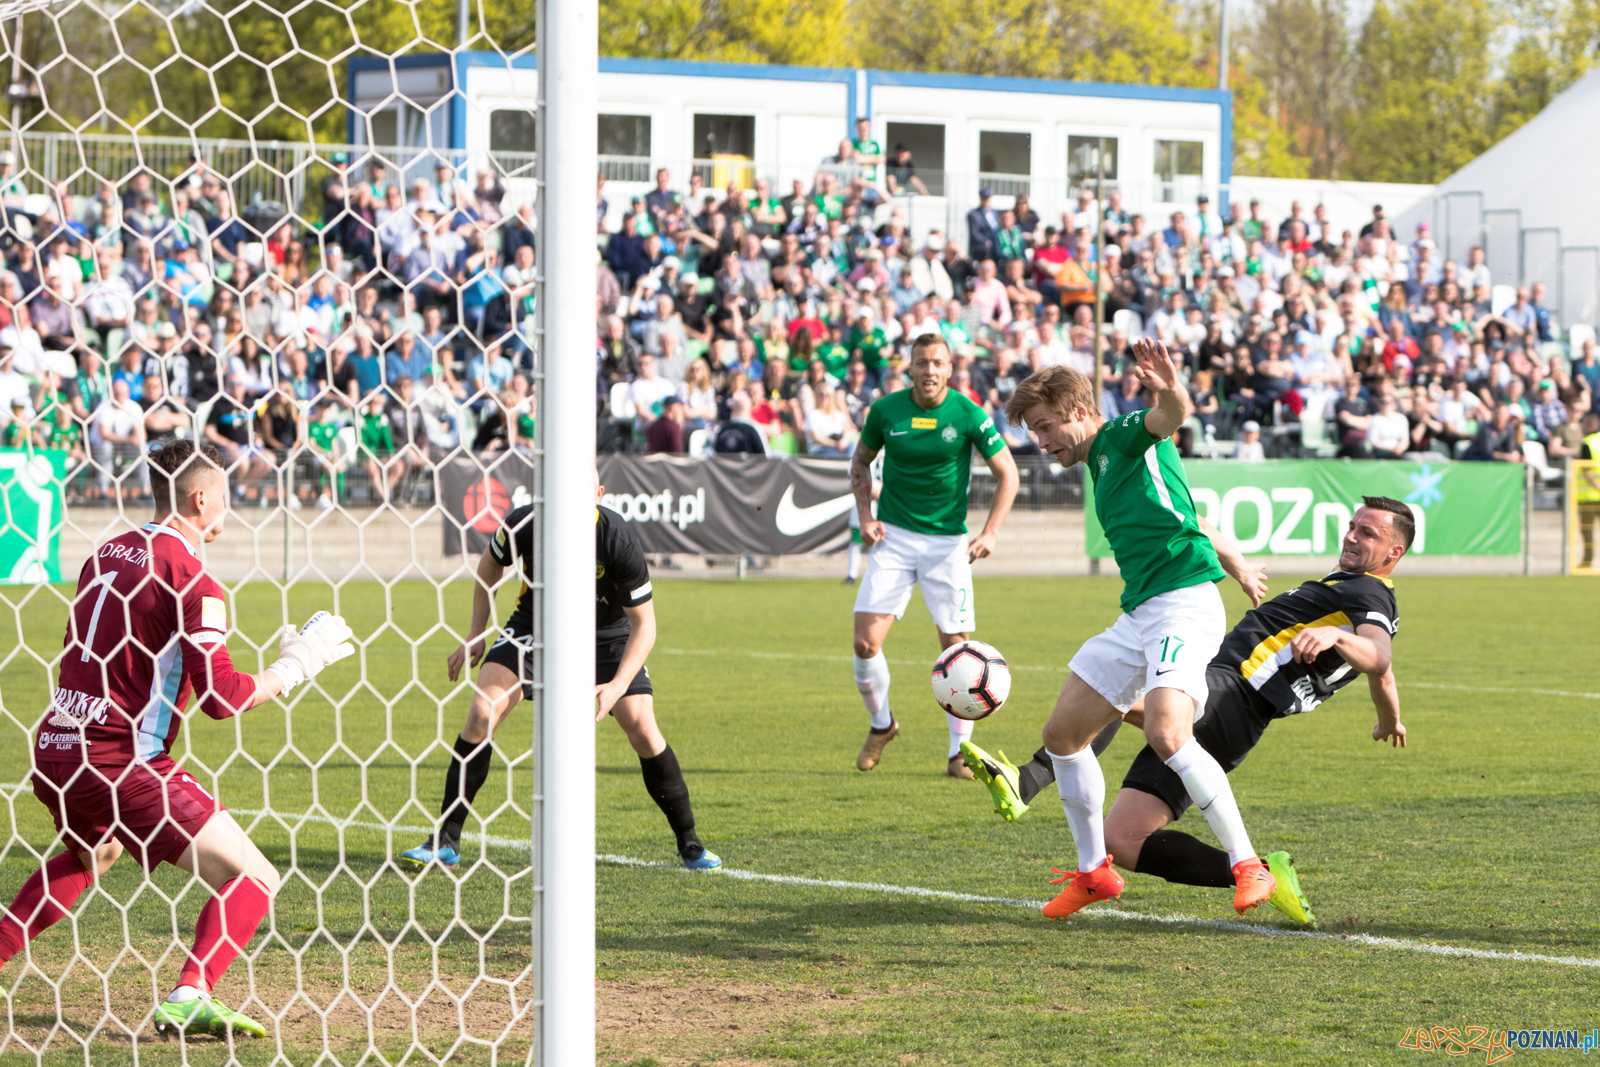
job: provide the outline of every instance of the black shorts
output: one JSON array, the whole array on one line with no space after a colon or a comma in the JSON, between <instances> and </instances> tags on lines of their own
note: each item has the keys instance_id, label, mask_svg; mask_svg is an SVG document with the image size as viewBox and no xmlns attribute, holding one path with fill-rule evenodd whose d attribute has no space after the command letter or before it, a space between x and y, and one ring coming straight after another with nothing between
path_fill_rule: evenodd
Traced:
<instances>
[{"instance_id":1,"label":"black shorts","mask_svg":"<svg viewBox=\"0 0 1600 1067\"><path fill-rule=\"evenodd\" d=\"M500 665L515 674L522 682L523 697L533 699L531 640L531 628L525 621L513 618L485 656L484 662ZM596 642L596 684L604 684L614 679L628 641L625 637L605 639ZM642 667L632 681L623 696L654 695L647 667Z\"/></svg>"},{"instance_id":2,"label":"black shorts","mask_svg":"<svg viewBox=\"0 0 1600 1067\"><path fill-rule=\"evenodd\" d=\"M1208 665L1206 676L1209 693L1205 712L1194 728L1194 738L1228 773L1239 766L1258 741L1273 717L1260 707L1256 693L1236 670ZM1166 766L1152 748L1147 745L1135 757L1121 785L1151 794L1166 803L1176 821L1193 802L1179 775Z\"/></svg>"}]
</instances>

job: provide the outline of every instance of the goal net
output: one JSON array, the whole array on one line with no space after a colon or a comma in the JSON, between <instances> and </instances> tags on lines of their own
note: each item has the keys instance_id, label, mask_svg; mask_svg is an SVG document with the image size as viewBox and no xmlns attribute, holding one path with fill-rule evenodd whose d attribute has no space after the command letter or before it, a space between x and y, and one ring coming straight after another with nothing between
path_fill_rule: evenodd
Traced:
<instances>
[{"instance_id":1,"label":"goal net","mask_svg":"<svg viewBox=\"0 0 1600 1067\"><path fill-rule=\"evenodd\" d=\"M465 822L459 866L411 869L400 858L437 829L452 750L475 693L473 667L452 682L445 659L467 639L478 558L501 516L527 502L543 523L545 403L539 89L532 6L474 7L458 31L454 6L391 2L37 2L0 4L9 121L0 155L0 623L0 906L64 845L29 776L44 711L76 728L56 692L78 573L104 543L151 521L149 448L178 438L214 443L228 464L231 496L224 531L199 554L226 594L227 645L240 672L260 672L277 657L281 630L327 608L350 623L358 651L283 698L219 721L188 708L170 748L182 771L232 813L282 878L268 915L213 992L267 1031L245 1058L268 1062L532 1062L537 1000L536 700L518 702L494 735L491 768ZM213 887L167 863L146 872L131 849L0 969L0 1054L38 1063L136 1058L163 1044L175 1059L216 1062L245 1037L158 1030L157 1005L176 985ZM542 558L530 576L511 568L495 590L492 624L504 623L524 585L543 595ZM129 605L110 598L104 619L133 631ZM170 715L174 691L152 689L151 716ZM119 816L99 840L130 836Z\"/></svg>"}]
</instances>

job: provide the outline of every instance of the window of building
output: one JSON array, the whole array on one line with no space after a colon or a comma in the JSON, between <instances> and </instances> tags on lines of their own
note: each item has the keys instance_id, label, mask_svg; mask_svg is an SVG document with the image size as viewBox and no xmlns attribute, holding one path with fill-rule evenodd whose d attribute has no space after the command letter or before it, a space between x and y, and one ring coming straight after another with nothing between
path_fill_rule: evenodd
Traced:
<instances>
[{"instance_id":1,"label":"window of building","mask_svg":"<svg viewBox=\"0 0 1600 1067\"><path fill-rule=\"evenodd\" d=\"M600 114L598 118L598 151L602 176L608 180L640 182L650 181L651 129L651 116Z\"/></svg>"},{"instance_id":2,"label":"window of building","mask_svg":"<svg viewBox=\"0 0 1600 1067\"><path fill-rule=\"evenodd\" d=\"M895 173L894 158L897 148L903 146L909 150L916 175L925 185L930 195L945 195L945 125L938 124L912 123L891 121L886 124L883 144L889 155L888 172Z\"/></svg>"},{"instance_id":3,"label":"window of building","mask_svg":"<svg viewBox=\"0 0 1600 1067\"><path fill-rule=\"evenodd\" d=\"M1154 173L1158 198L1162 203L1192 202L1203 189L1203 143L1194 141L1156 140L1154 155Z\"/></svg>"},{"instance_id":4,"label":"window of building","mask_svg":"<svg viewBox=\"0 0 1600 1067\"><path fill-rule=\"evenodd\" d=\"M1082 136L1068 136L1068 177L1069 193L1076 193L1077 189L1086 184L1092 186L1102 174L1107 186L1114 185L1118 175L1118 142L1116 137Z\"/></svg>"},{"instance_id":5,"label":"window of building","mask_svg":"<svg viewBox=\"0 0 1600 1067\"><path fill-rule=\"evenodd\" d=\"M1031 173L1031 134L999 131L979 131L979 182L998 196L1026 195L1029 191L1029 177Z\"/></svg>"},{"instance_id":6,"label":"window of building","mask_svg":"<svg viewBox=\"0 0 1600 1067\"><path fill-rule=\"evenodd\" d=\"M490 151L495 154L510 153L531 155L537 151L536 127L536 116L530 109L496 109L490 113L489 142Z\"/></svg>"},{"instance_id":7,"label":"window of building","mask_svg":"<svg viewBox=\"0 0 1600 1067\"><path fill-rule=\"evenodd\" d=\"M708 160L720 155L730 155L750 159L754 159L754 141L755 119L751 115L695 114L693 124L693 153L696 158Z\"/></svg>"}]
</instances>

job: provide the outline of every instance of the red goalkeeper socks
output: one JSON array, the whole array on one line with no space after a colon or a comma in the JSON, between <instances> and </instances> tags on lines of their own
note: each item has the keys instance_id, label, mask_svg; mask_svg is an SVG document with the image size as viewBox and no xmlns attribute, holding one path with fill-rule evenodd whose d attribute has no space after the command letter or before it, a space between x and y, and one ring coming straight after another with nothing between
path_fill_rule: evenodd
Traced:
<instances>
[{"instance_id":1,"label":"red goalkeeper socks","mask_svg":"<svg viewBox=\"0 0 1600 1067\"><path fill-rule=\"evenodd\" d=\"M10 906L9 914L0 919L0 966L20 951L27 942L68 914L76 899L93 883L93 875L83 867L76 853L64 852L51 859L28 879Z\"/></svg>"},{"instance_id":2,"label":"red goalkeeper socks","mask_svg":"<svg viewBox=\"0 0 1600 1067\"><path fill-rule=\"evenodd\" d=\"M237 955L250 941L270 908L271 896L261 884L253 879L241 876L224 884L213 898L204 905L197 921L195 941L188 961L185 966L179 983L210 991Z\"/></svg>"}]
</instances>

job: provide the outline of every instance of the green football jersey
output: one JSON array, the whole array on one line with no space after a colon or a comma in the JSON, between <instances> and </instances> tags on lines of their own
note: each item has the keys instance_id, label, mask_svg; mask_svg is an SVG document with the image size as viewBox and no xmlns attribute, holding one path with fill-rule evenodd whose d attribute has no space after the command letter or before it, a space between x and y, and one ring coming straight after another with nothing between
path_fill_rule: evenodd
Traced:
<instances>
[{"instance_id":1,"label":"green football jersey","mask_svg":"<svg viewBox=\"0 0 1600 1067\"><path fill-rule=\"evenodd\" d=\"M1145 427L1146 411L1138 411L1106 422L1097 433L1085 461L1093 482L1094 506L1125 583L1120 605L1126 613L1153 597L1169 591L1221 580L1225 575L1210 540L1202 533L1177 449L1170 439L1156 440Z\"/></svg>"},{"instance_id":2,"label":"green football jersey","mask_svg":"<svg viewBox=\"0 0 1600 1067\"><path fill-rule=\"evenodd\" d=\"M1006 447L991 418L980 406L951 389L939 405L929 410L918 406L910 389L888 394L871 405L861 434L861 446L882 453L884 461L883 481L876 518L914 532L933 535L965 534L971 450L975 448L987 459Z\"/></svg>"},{"instance_id":3,"label":"green football jersey","mask_svg":"<svg viewBox=\"0 0 1600 1067\"><path fill-rule=\"evenodd\" d=\"M318 420L310 423L307 428L308 435L314 447L324 453L332 453L340 428L336 423Z\"/></svg>"}]
</instances>

